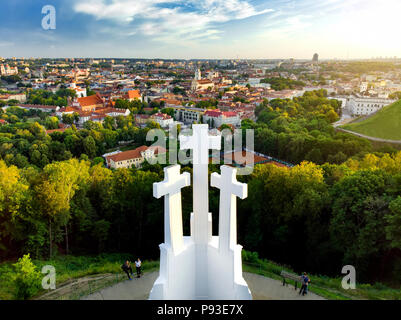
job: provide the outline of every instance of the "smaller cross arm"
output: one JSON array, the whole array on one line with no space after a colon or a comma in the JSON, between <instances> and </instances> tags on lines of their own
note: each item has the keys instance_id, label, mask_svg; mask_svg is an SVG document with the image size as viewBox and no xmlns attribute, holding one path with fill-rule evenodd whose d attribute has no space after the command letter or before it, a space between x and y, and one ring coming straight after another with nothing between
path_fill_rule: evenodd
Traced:
<instances>
[{"instance_id":1,"label":"smaller cross arm","mask_svg":"<svg viewBox=\"0 0 401 320\"><path fill-rule=\"evenodd\" d=\"M221 180L222 180L221 175L216 172L215 172L211 174L211 186L220 189L222 189L222 185Z\"/></svg>"},{"instance_id":2,"label":"smaller cross arm","mask_svg":"<svg viewBox=\"0 0 401 320\"><path fill-rule=\"evenodd\" d=\"M229 166L221 166L221 175L217 173L212 173L211 178L211 186L218 188L223 192L229 192L234 195L244 200L247 196L247 184L242 183L238 182L236 178L236 174L237 170Z\"/></svg>"},{"instance_id":3,"label":"smaller cross arm","mask_svg":"<svg viewBox=\"0 0 401 320\"><path fill-rule=\"evenodd\" d=\"M164 181L153 184L153 196L158 199L165 195L172 194L180 192L181 189L190 185L190 175L187 171L180 175L180 165L174 165L164 168L165 177Z\"/></svg>"},{"instance_id":4,"label":"smaller cross arm","mask_svg":"<svg viewBox=\"0 0 401 320\"><path fill-rule=\"evenodd\" d=\"M232 183L233 191L232 193L241 199L243 199L247 198L247 184L241 183L237 181L236 181Z\"/></svg>"}]
</instances>

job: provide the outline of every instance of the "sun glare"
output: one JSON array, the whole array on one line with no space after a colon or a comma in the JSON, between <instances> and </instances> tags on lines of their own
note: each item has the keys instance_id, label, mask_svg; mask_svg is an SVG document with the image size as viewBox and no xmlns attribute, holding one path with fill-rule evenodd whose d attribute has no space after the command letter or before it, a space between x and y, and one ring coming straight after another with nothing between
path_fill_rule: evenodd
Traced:
<instances>
[{"instance_id":1,"label":"sun glare","mask_svg":"<svg viewBox=\"0 0 401 320\"><path fill-rule=\"evenodd\" d=\"M369 1L358 8L343 14L341 20L336 28L338 28L338 35L343 38L345 44L351 45L356 49L369 51L373 56L377 52L388 52L396 55L397 51L401 51L401 43L396 39L399 39L399 17L401 10L401 2L397 0L387 0L380 6L377 5L377 1ZM361 55L365 56L367 52L360 52Z\"/></svg>"}]
</instances>

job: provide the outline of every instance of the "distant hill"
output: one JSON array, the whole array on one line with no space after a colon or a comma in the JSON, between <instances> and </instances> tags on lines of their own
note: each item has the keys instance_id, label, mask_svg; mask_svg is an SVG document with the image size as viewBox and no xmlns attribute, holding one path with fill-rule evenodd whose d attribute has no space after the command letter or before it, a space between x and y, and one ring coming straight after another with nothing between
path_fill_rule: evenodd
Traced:
<instances>
[{"instance_id":1,"label":"distant hill","mask_svg":"<svg viewBox=\"0 0 401 320\"><path fill-rule=\"evenodd\" d=\"M369 136L383 139L396 140L401 140L401 100L397 102L384 108L372 116L367 119L360 122L348 124L341 127L341 128L352 131Z\"/></svg>"}]
</instances>

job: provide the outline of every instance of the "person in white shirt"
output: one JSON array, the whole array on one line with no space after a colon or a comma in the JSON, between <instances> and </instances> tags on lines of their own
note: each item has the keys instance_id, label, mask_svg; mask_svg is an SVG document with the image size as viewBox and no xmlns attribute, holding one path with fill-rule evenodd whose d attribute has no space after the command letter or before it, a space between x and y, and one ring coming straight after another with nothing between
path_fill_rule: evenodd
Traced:
<instances>
[{"instance_id":1,"label":"person in white shirt","mask_svg":"<svg viewBox=\"0 0 401 320\"><path fill-rule=\"evenodd\" d=\"M140 278L141 270L141 260L138 258L135 262L136 269L137 273L137 277Z\"/></svg>"}]
</instances>

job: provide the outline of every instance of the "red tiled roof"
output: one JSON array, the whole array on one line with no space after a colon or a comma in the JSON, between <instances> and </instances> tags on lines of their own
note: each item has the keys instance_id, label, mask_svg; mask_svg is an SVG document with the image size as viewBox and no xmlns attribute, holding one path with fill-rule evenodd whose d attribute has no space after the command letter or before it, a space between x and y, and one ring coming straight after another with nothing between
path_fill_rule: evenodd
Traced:
<instances>
[{"instance_id":1,"label":"red tiled roof","mask_svg":"<svg viewBox=\"0 0 401 320\"><path fill-rule=\"evenodd\" d=\"M142 146L137 148L136 149L123 152L107 157L109 161L110 160L113 160L114 162L125 161L125 160L141 158L141 152L145 151L149 148L146 146Z\"/></svg>"},{"instance_id":2,"label":"red tiled roof","mask_svg":"<svg viewBox=\"0 0 401 320\"><path fill-rule=\"evenodd\" d=\"M237 115L237 113L235 112L222 112L222 115L226 117L236 117Z\"/></svg>"},{"instance_id":3,"label":"red tiled roof","mask_svg":"<svg viewBox=\"0 0 401 320\"><path fill-rule=\"evenodd\" d=\"M134 99L138 98L137 99L141 98L140 91L138 90L129 90L127 93L128 99Z\"/></svg>"},{"instance_id":4,"label":"red tiled roof","mask_svg":"<svg viewBox=\"0 0 401 320\"><path fill-rule=\"evenodd\" d=\"M208 84L212 84L210 85L214 84L212 81L205 79L201 80L198 80L197 83L203 85Z\"/></svg>"},{"instance_id":5,"label":"red tiled roof","mask_svg":"<svg viewBox=\"0 0 401 320\"><path fill-rule=\"evenodd\" d=\"M154 150L155 155L162 153L165 153L167 150L165 148L158 146L153 146L149 147L145 146L143 146L136 148L136 149L123 152L110 156L107 157L107 161L112 160L115 162L123 161L133 159L141 158L141 152L143 152L149 149Z\"/></svg>"},{"instance_id":6,"label":"red tiled roof","mask_svg":"<svg viewBox=\"0 0 401 320\"><path fill-rule=\"evenodd\" d=\"M91 106L101 104L103 104L103 100L100 96L99 94L98 94L90 96L77 99L79 104L84 107L87 106Z\"/></svg>"},{"instance_id":7,"label":"red tiled roof","mask_svg":"<svg viewBox=\"0 0 401 320\"><path fill-rule=\"evenodd\" d=\"M206 116L213 117L221 117L219 116L223 113L218 109L214 110L207 110L205 113Z\"/></svg>"},{"instance_id":8,"label":"red tiled roof","mask_svg":"<svg viewBox=\"0 0 401 320\"><path fill-rule=\"evenodd\" d=\"M114 108L102 108L100 109L96 109L95 114L104 115L108 113L116 113L125 114L126 110Z\"/></svg>"},{"instance_id":9,"label":"red tiled roof","mask_svg":"<svg viewBox=\"0 0 401 320\"><path fill-rule=\"evenodd\" d=\"M237 152L233 152L224 155L224 159L230 160L234 163L238 161L242 161L241 162L245 160L245 163L248 165L263 161L269 159L262 157L258 156L255 154L251 152L241 151L235 151Z\"/></svg>"},{"instance_id":10,"label":"red tiled roof","mask_svg":"<svg viewBox=\"0 0 401 320\"><path fill-rule=\"evenodd\" d=\"M59 112L78 112L79 110L77 108L73 107L64 107L60 109L59 108Z\"/></svg>"}]
</instances>

